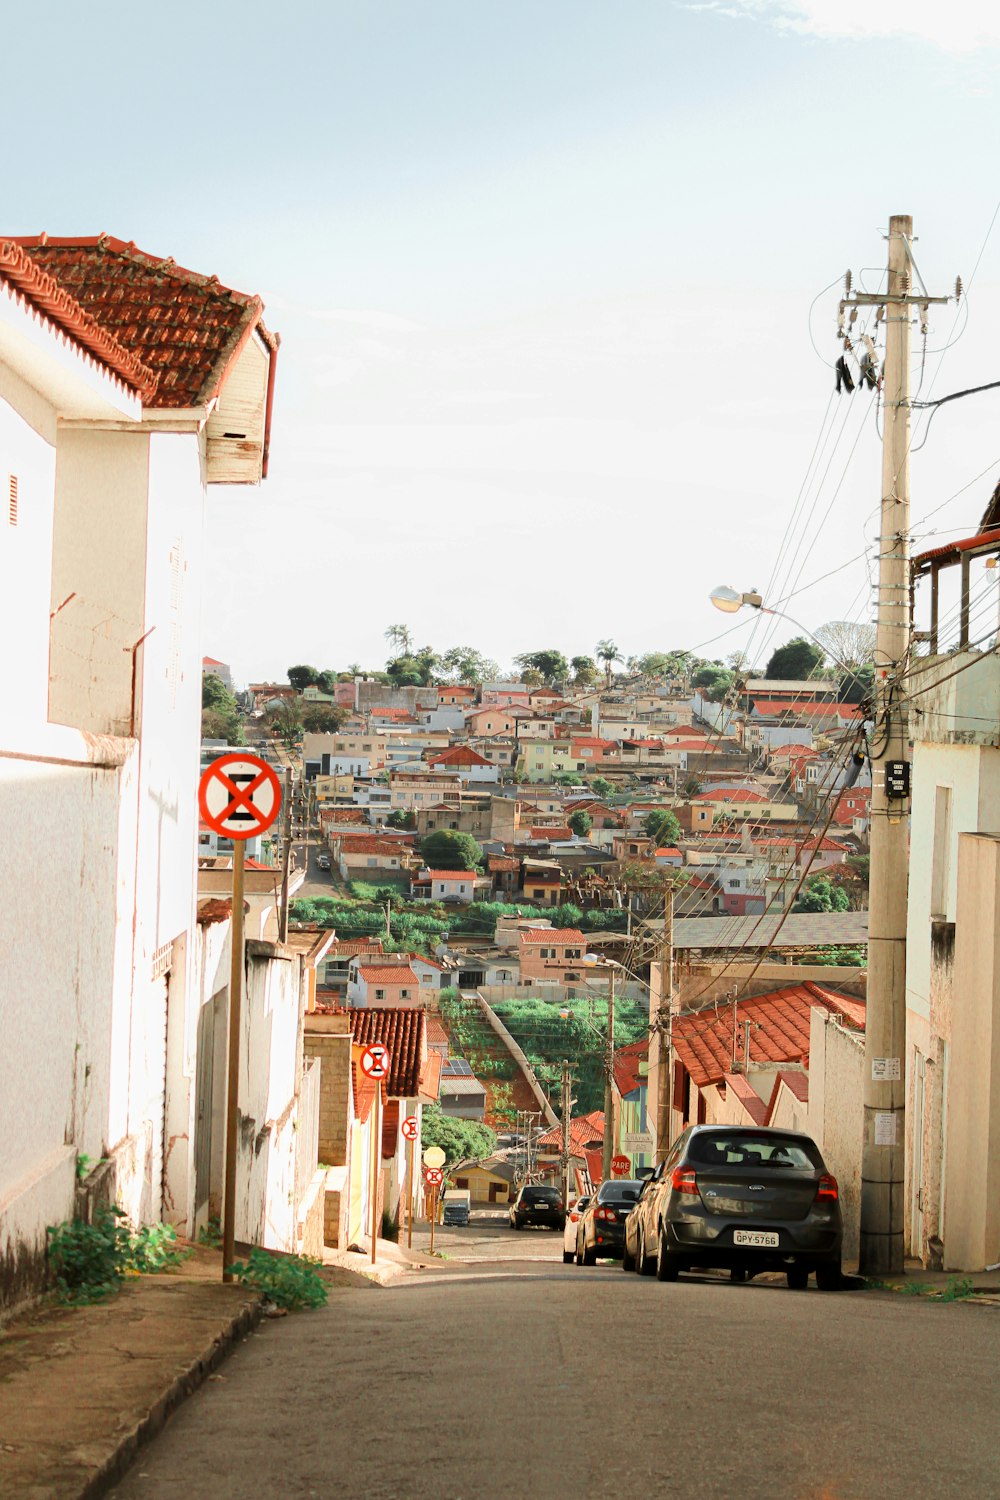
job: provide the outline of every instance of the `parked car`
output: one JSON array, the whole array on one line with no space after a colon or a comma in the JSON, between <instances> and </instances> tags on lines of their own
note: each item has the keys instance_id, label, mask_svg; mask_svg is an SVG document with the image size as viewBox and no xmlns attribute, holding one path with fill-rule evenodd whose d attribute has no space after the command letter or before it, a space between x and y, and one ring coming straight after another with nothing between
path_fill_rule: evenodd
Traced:
<instances>
[{"instance_id":1,"label":"parked car","mask_svg":"<svg viewBox=\"0 0 1000 1500\"><path fill-rule=\"evenodd\" d=\"M590 1202L590 1195L578 1197L568 1210L564 1228L563 1253L563 1262L567 1264L573 1262L575 1254L577 1225L582 1213Z\"/></svg>"},{"instance_id":2,"label":"parked car","mask_svg":"<svg viewBox=\"0 0 1000 1500\"><path fill-rule=\"evenodd\" d=\"M323 852L318 855L317 861L317 865L320 870L326 871L330 871L331 867L331 859L328 853Z\"/></svg>"},{"instance_id":3,"label":"parked car","mask_svg":"<svg viewBox=\"0 0 1000 1500\"><path fill-rule=\"evenodd\" d=\"M643 1183L637 1179L610 1179L602 1183L582 1214L577 1227L575 1257L577 1266L593 1266L598 1257L620 1258L623 1251L625 1222L640 1193Z\"/></svg>"},{"instance_id":4,"label":"parked car","mask_svg":"<svg viewBox=\"0 0 1000 1500\"><path fill-rule=\"evenodd\" d=\"M837 1180L828 1170L818 1148L809 1135L766 1127L729 1127L702 1125L686 1129L646 1187L626 1223L623 1265L666 1281L676 1280L680 1271L710 1267L729 1270L733 1280L745 1280L761 1271L784 1271L790 1289L804 1289L812 1272L821 1291L841 1285L842 1221Z\"/></svg>"},{"instance_id":5,"label":"parked car","mask_svg":"<svg viewBox=\"0 0 1000 1500\"><path fill-rule=\"evenodd\" d=\"M509 1214L511 1226L519 1230L530 1224L563 1230L566 1216L561 1192L558 1188L536 1184L524 1184L510 1207Z\"/></svg>"}]
</instances>

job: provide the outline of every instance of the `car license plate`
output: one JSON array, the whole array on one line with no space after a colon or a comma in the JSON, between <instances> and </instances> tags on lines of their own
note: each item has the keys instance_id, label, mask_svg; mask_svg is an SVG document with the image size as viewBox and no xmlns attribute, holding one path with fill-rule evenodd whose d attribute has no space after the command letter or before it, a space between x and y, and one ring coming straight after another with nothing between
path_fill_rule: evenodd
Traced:
<instances>
[{"instance_id":1,"label":"car license plate","mask_svg":"<svg viewBox=\"0 0 1000 1500\"><path fill-rule=\"evenodd\" d=\"M780 1241L778 1232L737 1230L734 1233L734 1244L738 1246L765 1248L778 1248Z\"/></svg>"}]
</instances>

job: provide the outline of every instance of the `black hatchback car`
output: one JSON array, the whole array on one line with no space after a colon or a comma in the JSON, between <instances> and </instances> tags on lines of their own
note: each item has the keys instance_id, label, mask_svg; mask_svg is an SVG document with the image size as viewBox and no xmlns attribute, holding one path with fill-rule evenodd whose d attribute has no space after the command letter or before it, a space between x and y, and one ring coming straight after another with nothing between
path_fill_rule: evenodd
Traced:
<instances>
[{"instance_id":1,"label":"black hatchback car","mask_svg":"<svg viewBox=\"0 0 1000 1500\"><path fill-rule=\"evenodd\" d=\"M744 1280L760 1271L784 1271L790 1288L804 1288L812 1271L821 1290L833 1290L841 1284L842 1219L837 1181L827 1169L818 1147L808 1135L763 1127L701 1126L691 1127L680 1136L654 1179L648 1182L627 1226L624 1264L665 1281L675 1280L680 1271L709 1267L729 1270L734 1280Z\"/></svg>"},{"instance_id":2,"label":"black hatchback car","mask_svg":"<svg viewBox=\"0 0 1000 1500\"><path fill-rule=\"evenodd\" d=\"M512 1228L520 1230L527 1225L537 1225L562 1231L565 1221L565 1208L560 1190L553 1187L535 1184L524 1184L510 1207L509 1216Z\"/></svg>"},{"instance_id":3,"label":"black hatchback car","mask_svg":"<svg viewBox=\"0 0 1000 1500\"><path fill-rule=\"evenodd\" d=\"M626 1179L610 1179L603 1182L581 1215L577 1228L575 1260L578 1266L593 1266L598 1257L621 1258L623 1251L625 1222L636 1202L643 1185L641 1181Z\"/></svg>"}]
</instances>

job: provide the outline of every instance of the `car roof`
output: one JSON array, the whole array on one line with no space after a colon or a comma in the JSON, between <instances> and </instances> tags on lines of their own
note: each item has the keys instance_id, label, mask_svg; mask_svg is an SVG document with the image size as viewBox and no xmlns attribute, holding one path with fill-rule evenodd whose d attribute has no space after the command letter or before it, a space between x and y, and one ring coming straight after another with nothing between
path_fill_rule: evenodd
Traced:
<instances>
[{"instance_id":1,"label":"car roof","mask_svg":"<svg viewBox=\"0 0 1000 1500\"><path fill-rule=\"evenodd\" d=\"M770 1136L806 1140L816 1145L814 1138L806 1132L776 1127L752 1124L742 1125L725 1125L699 1124L688 1128L689 1137L706 1133L717 1135L739 1135Z\"/></svg>"}]
</instances>

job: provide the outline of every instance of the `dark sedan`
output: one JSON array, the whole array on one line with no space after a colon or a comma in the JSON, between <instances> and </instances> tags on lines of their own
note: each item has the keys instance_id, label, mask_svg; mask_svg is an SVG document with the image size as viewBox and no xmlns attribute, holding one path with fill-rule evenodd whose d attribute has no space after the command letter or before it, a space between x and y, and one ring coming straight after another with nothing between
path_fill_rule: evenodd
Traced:
<instances>
[{"instance_id":1,"label":"dark sedan","mask_svg":"<svg viewBox=\"0 0 1000 1500\"><path fill-rule=\"evenodd\" d=\"M628 1222L624 1264L671 1282L681 1271L708 1268L729 1269L733 1280L744 1280L761 1271L783 1271L791 1289L804 1288L812 1271L821 1290L833 1290L841 1284L842 1219L837 1181L827 1169L819 1149L808 1135L763 1127L703 1126L691 1127L680 1136L654 1179L647 1183L642 1200Z\"/></svg>"},{"instance_id":2,"label":"dark sedan","mask_svg":"<svg viewBox=\"0 0 1000 1500\"><path fill-rule=\"evenodd\" d=\"M561 1231L564 1227L566 1213L560 1189L536 1184L525 1184L509 1208L509 1217L512 1228L519 1230L529 1225L553 1228Z\"/></svg>"},{"instance_id":3,"label":"dark sedan","mask_svg":"<svg viewBox=\"0 0 1000 1500\"><path fill-rule=\"evenodd\" d=\"M642 1185L639 1180L620 1179L604 1181L581 1215L577 1230L575 1259L578 1266L593 1266L598 1257L621 1258L623 1251L625 1222L639 1195Z\"/></svg>"}]
</instances>

